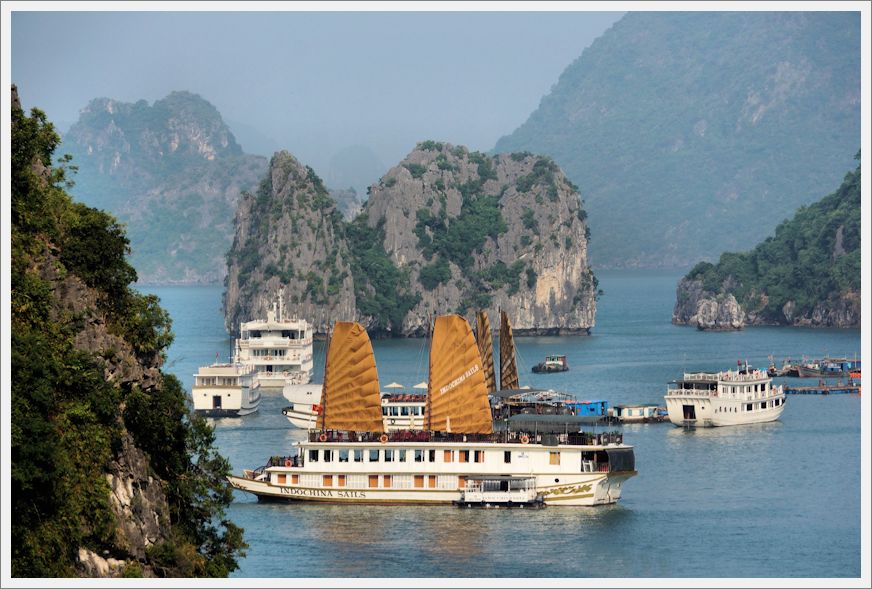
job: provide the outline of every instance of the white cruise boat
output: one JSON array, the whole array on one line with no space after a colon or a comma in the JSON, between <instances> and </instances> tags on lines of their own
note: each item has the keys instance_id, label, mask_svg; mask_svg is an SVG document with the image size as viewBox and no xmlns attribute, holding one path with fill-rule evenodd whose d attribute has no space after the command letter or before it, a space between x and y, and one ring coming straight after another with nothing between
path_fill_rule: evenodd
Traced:
<instances>
[{"instance_id":1,"label":"white cruise boat","mask_svg":"<svg viewBox=\"0 0 872 589\"><path fill-rule=\"evenodd\" d=\"M426 404L426 395L415 394L381 393L381 408L384 427L384 431L419 430L423 427L424 412ZM303 429L315 429L320 405L322 386L318 384L288 384L283 388L283 395L291 404L281 411L293 426Z\"/></svg>"},{"instance_id":2,"label":"white cruise boat","mask_svg":"<svg viewBox=\"0 0 872 589\"><path fill-rule=\"evenodd\" d=\"M665 396L669 420L677 426L692 427L728 426L767 422L777 420L783 411L786 399L782 386L773 386L771 377L764 371L750 368L746 363L744 368L713 373L685 373L682 378L671 383Z\"/></svg>"},{"instance_id":3,"label":"white cruise boat","mask_svg":"<svg viewBox=\"0 0 872 589\"><path fill-rule=\"evenodd\" d=\"M283 297L283 289L279 289L277 300L267 314L266 320L254 320L240 323L240 337L236 341L234 362L251 366L261 388L271 390L281 390L286 382L297 384L310 383L313 365L313 357L312 328L306 320L294 317L289 319L284 318Z\"/></svg>"},{"instance_id":4,"label":"white cruise boat","mask_svg":"<svg viewBox=\"0 0 872 589\"><path fill-rule=\"evenodd\" d=\"M358 323L337 323L328 349L323 390L316 431L310 431L306 440L295 443L290 455L271 459L268 464L228 478L234 487L265 500L379 504L448 504L461 500L464 490L484 479L514 480L533 480L533 490L548 505L585 506L615 503L620 499L624 482L636 474L633 447L624 444L621 435L606 431L597 435L575 431L559 434L544 434L531 431L494 431L482 361L467 320L453 315L437 317L431 342L429 391L423 429L385 432L375 360L367 333Z\"/></svg>"},{"instance_id":5,"label":"white cruise boat","mask_svg":"<svg viewBox=\"0 0 872 589\"><path fill-rule=\"evenodd\" d=\"M195 380L192 390L193 407L196 412L209 417L243 416L257 411L261 397L259 388L247 367L239 364L218 363L201 367L194 376Z\"/></svg>"}]
</instances>

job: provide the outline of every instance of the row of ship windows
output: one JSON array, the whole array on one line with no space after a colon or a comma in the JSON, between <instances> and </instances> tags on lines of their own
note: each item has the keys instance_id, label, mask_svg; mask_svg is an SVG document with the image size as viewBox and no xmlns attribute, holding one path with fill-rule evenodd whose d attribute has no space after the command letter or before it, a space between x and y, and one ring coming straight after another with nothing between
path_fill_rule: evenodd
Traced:
<instances>
[{"instance_id":1,"label":"row of ship windows","mask_svg":"<svg viewBox=\"0 0 872 589\"><path fill-rule=\"evenodd\" d=\"M251 349L251 355L255 357L284 357L287 351L283 349Z\"/></svg>"},{"instance_id":2,"label":"row of ship windows","mask_svg":"<svg viewBox=\"0 0 872 589\"><path fill-rule=\"evenodd\" d=\"M416 416L424 414L424 406L383 406L382 409L383 416L407 416L412 415Z\"/></svg>"},{"instance_id":3,"label":"row of ship windows","mask_svg":"<svg viewBox=\"0 0 872 589\"><path fill-rule=\"evenodd\" d=\"M369 488L424 489L457 489L466 485L466 477L449 475L361 475L351 474L325 475L303 474L277 474L275 483L279 485L298 485L308 487L333 487L359 489Z\"/></svg>"},{"instance_id":4,"label":"row of ship windows","mask_svg":"<svg viewBox=\"0 0 872 589\"><path fill-rule=\"evenodd\" d=\"M268 331L252 330L251 332L242 332L242 339L246 339L250 338L254 339L270 337L280 337L294 340L301 339L305 339L305 332L294 330Z\"/></svg>"},{"instance_id":5,"label":"row of ship windows","mask_svg":"<svg viewBox=\"0 0 872 589\"><path fill-rule=\"evenodd\" d=\"M198 385L205 386L236 386L238 382L236 377L198 377L196 379Z\"/></svg>"},{"instance_id":6,"label":"row of ship windows","mask_svg":"<svg viewBox=\"0 0 872 589\"><path fill-rule=\"evenodd\" d=\"M760 383L762 384L746 385L736 385L724 386L724 392L735 393L766 392L768 389L768 383Z\"/></svg>"},{"instance_id":7,"label":"row of ship windows","mask_svg":"<svg viewBox=\"0 0 872 589\"><path fill-rule=\"evenodd\" d=\"M364 462L364 454L367 453L367 462L407 462L408 457L411 452L413 461L421 463L426 462L433 463L437 462L438 451L434 449L416 449L411 451L404 449L371 449L366 452L362 449L341 449L337 450L327 449L322 450L310 449L308 455L308 462L347 462L351 461L360 463ZM442 463L471 463L483 463L485 459L485 450L449 450L442 450ZM549 464L560 465L560 451L549 451ZM503 463L512 463L512 451L503 451Z\"/></svg>"},{"instance_id":8,"label":"row of ship windows","mask_svg":"<svg viewBox=\"0 0 872 589\"><path fill-rule=\"evenodd\" d=\"M757 403L747 403L742 405L742 412L748 412L756 410L761 410L780 406L783 402L782 399L776 399ZM736 408L719 407L715 412L736 412Z\"/></svg>"}]
</instances>

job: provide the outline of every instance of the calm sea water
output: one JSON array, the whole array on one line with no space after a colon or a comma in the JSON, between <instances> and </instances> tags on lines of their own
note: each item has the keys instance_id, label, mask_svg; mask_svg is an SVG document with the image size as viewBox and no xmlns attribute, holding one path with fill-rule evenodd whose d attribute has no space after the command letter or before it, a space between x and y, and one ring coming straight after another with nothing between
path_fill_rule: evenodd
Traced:
<instances>
[{"instance_id":1,"label":"calm sea water","mask_svg":"<svg viewBox=\"0 0 872 589\"><path fill-rule=\"evenodd\" d=\"M625 426L625 441L635 446L638 475L626 483L619 505L593 508L547 508L543 510L461 510L451 507L399 507L259 504L254 497L237 491L228 516L244 529L250 548L233 577L859 577L861 572L861 529L860 396L791 396L779 422L747 426L686 431L668 424ZM516 338L522 385L568 391L583 399L606 399L610 404L638 402L662 404L666 383L687 371L727 369L740 359L765 369L769 353L781 359L860 354L860 331L753 327L740 332L706 333L669 323L679 276L633 272L599 272L600 283L605 292L598 305L597 324L590 337ZM198 366L229 357L231 341L224 330L221 309L222 287L149 287L141 290L159 295L173 318L176 339L169 351L167 370L178 375L189 391ZM280 413L286 403L279 392L264 396L258 413L243 418L215 420L217 444L236 470L262 465L270 455L283 454L302 436ZM396 381L408 387L427 379L427 350L424 340L374 341L381 383ZM535 376L529 369L551 352L567 355L570 372ZM323 373L323 343L315 342L315 383Z\"/></svg>"}]
</instances>

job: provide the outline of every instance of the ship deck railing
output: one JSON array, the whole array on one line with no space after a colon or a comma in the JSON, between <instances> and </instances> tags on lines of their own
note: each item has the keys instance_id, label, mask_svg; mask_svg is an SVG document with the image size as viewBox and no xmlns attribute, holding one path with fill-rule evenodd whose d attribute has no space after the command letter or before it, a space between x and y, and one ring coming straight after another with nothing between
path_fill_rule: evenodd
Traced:
<instances>
[{"instance_id":1,"label":"ship deck railing","mask_svg":"<svg viewBox=\"0 0 872 589\"><path fill-rule=\"evenodd\" d=\"M618 445L623 444L623 431L617 430L594 432L544 433L512 431L501 431L490 434L470 434L405 430L385 432L352 432L332 430L308 430L308 442L387 443L391 442L412 443L495 443L538 444L549 446L564 445L599 446Z\"/></svg>"},{"instance_id":2,"label":"ship deck railing","mask_svg":"<svg viewBox=\"0 0 872 589\"><path fill-rule=\"evenodd\" d=\"M721 393L716 390L694 389L679 388L667 390L666 396L691 396L714 397L737 400L753 400L773 397L783 394L783 385L772 386L768 394L764 391L752 392L730 393Z\"/></svg>"},{"instance_id":3,"label":"ship deck railing","mask_svg":"<svg viewBox=\"0 0 872 589\"><path fill-rule=\"evenodd\" d=\"M689 373L684 374L683 380L690 381L717 382L718 380L725 381L736 382L755 381L769 378L767 372L755 369L748 373L730 370L712 373L711 372Z\"/></svg>"}]
</instances>

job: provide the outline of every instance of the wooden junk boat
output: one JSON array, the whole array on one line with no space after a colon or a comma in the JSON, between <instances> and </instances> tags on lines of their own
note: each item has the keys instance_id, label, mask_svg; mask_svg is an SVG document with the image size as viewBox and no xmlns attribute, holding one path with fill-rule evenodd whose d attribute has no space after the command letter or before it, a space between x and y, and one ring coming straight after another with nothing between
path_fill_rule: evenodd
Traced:
<instances>
[{"instance_id":1,"label":"wooden junk boat","mask_svg":"<svg viewBox=\"0 0 872 589\"><path fill-rule=\"evenodd\" d=\"M482 354L467 320L454 314L437 317L432 334L429 363L429 384L423 429L386 432L382 416L377 372L369 336L359 323L336 322L328 348L317 429L309 432L306 440L294 444L290 455L271 458L268 464L228 479L235 488L255 495L262 500L381 504L450 504L461 501L477 488L490 491L483 481L506 481L506 491L527 484L545 505L586 506L616 503L621 496L624 482L636 474L633 448L616 435L594 435L570 428L560 433L543 433L530 428L495 431L485 376L493 375L493 358L489 351L490 329L479 329ZM501 365L501 384L518 382L513 358Z\"/></svg>"}]
</instances>

